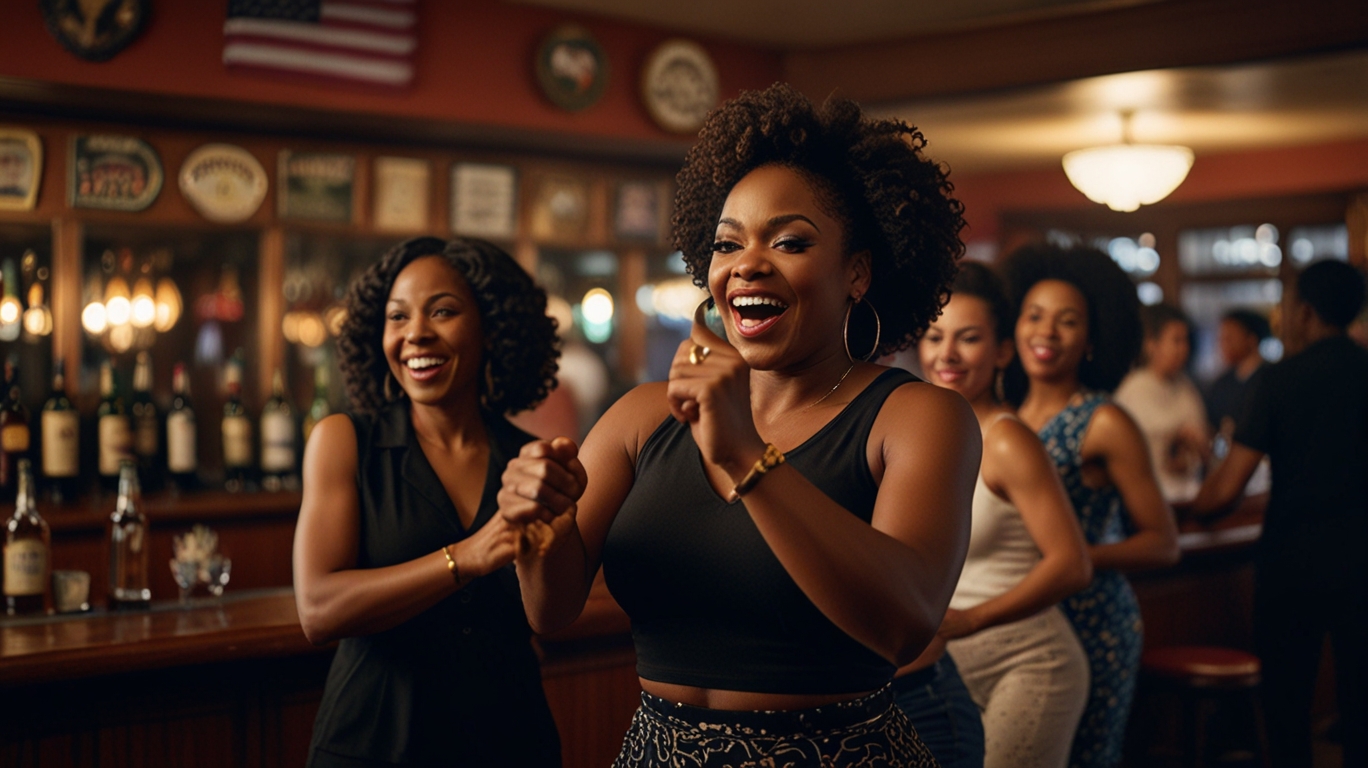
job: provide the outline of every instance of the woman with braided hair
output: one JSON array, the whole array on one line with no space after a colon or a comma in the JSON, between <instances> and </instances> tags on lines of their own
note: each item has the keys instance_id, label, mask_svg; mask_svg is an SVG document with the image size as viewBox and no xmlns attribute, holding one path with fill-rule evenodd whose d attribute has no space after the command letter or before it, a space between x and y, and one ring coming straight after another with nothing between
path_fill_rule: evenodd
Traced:
<instances>
[{"instance_id":1,"label":"woman with braided hair","mask_svg":"<svg viewBox=\"0 0 1368 768\"><path fill-rule=\"evenodd\" d=\"M518 555L517 568L529 617L539 632L563 626L577 617L600 562L609 587L632 621L643 697L616 766L924 766L936 764L895 705L889 683L897 667L915 658L936 633L963 561L981 441L974 416L962 397L867 361L907 346L938 313L961 253L961 210L941 167L922 156L922 134L899 121L866 119L852 102L832 99L819 109L788 86L779 85L729 101L710 116L678 177L674 235L696 283L712 295L725 339L698 322L676 354L668 381L640 386L623 397L597 423L578 452L564 443L531 443L508 466L499 505L513 522L547 521L557 533L547 552ZM589 477L581 496L577 460Z\"/></svg>"}]
</instances>

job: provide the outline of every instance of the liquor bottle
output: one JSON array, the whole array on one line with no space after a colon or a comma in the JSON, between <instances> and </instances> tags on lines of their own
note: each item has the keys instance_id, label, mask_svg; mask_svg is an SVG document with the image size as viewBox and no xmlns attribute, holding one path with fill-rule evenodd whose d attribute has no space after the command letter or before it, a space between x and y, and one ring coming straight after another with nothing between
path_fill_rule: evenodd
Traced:
<instances>
[{"instance_id":1,"label":"liquor bottle","mask_svg":"<svg viewBox=\"0 0 1368 768\"><path fill-rule=\"evenodd\" d=\"M252 426L245 407L241 400L241 363L234 358L226 366L225 377L228 399L224 406L221 428L225 474L225 487L231 491L241 491L246 489L252 463Z\"/></svg>"},{"instance_id":2,"label":"liquor bottle","mask_svg":"<svg viewBox=\"0 0 1368 768\"><path fill-rule=\"evenodd\" d=\"M98 445L98 471L102 485L108 489L118 488L121 462L131 456L131 433L129 420L124 403L117 391L111 362L107 360L101 365L100 376L101 400L97 409Z\"/></svg>"},{"instance_id":3,"label":"liquor bottle","mask_svg":"<svg viewBox=\"0 0 1368 768\"><path fill-rule=\"evenodd\" d=\"M285 395L282 373L276 369L272 382L272 395L263 408L261 419L261 457L262 487L269 491L297 488L295 418L294 410Z\"/></svg>"},{"instance_id":4,"label":"liquor bottle","mask_svg":"<svg viewBox=\"0 0 1368 768\"><path fill-rule=\"evenodd\" d=\"M75 498L79 490L80 462L79 458L80 424L79 411L74 408L65 391L64 361L59 358L54 364L51 394L44 405L40 418L42 473L46 479L54 502L58 503Z\"/></svg>"},{"instance_id":5,"label":"liquor bottle","mask_svg":"<svg viewBox=\"0 0 1368 768\"><path fill-rule=\"evenodd\" d=\"M4 585L3 589L7 615L19 615L46 612L50 569L51 534L48 525L37 511L32 462L26 458L18 461L18 489L14 514L7 523L3 556Z\"/></svg>"},{"instance_id":6,"label":"liquor bottle","mask_svg":"<svg viewBox=\"0 0 1368 768\"><path fill-rule=\"evenodd\" d=\"M197 454L197 431L195 415L190 398L188 374L183 363L177 363L173 370L173 398L166 422L167 466L173 485L181 489L190 489L197 485L198 459Z\"/></svg>"},{"instance_id":7,"label":"liquor bottle","mask_svg":"<svg viewBox=\"0 0 1368 768\"><path fill-rule=\"evenodd\" d=\"M12 361L5 362L4 401L0 408L0 493L6 501L16 495L18 480L18 462L27 456L30 445L30 433L27 409L23 406L18 381L18 368Z\"/></svg>"},{"instance_id":8,"label":"liquor bottle","mask_svg":"<svg viewBox=\"0 0 1368 768\"><path fill-rule=\"evenodd\" d=\"M154 491L160 484L160 428L158 412L152 397L152 372L150 356L146 351L140 351L136 358L133 381L133 395L131 405L131 420L130 424L133 450L142 486Z\"/></svg>"},{"instance_id":9,"label":"liquor bottle","mask_svg":"<svg viewBox=\"0 0 1368 768\"><path fill-rule=\"evenodd\" d=\"M143 511L136 466L132 460L126 459L120 463L117 501L112 515L109 541L110 549L109 607L113 609L144 608L149 605L151 597L148 581L148 552L150 545L150 534L148 521Z\"/></svg>"},{"instance_id":10,"label":"liquor bottle","mask_svg":"<svg viewBox=\"0 0 1368 768\"><path fill-rule=\"evenodd\" d=\"M314 426L331 412L329 397L329 370L326 364L315 367L314 394L310 407L303 421L303 439L306 445Z\"/></svg>"}]
</instances>

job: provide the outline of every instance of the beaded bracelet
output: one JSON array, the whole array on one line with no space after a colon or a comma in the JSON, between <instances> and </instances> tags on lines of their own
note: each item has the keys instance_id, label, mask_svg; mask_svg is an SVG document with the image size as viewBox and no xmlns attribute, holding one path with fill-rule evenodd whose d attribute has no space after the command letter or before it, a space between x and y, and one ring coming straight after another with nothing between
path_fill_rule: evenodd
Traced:
<instances>
[{"instance_id":1,"label":"beaded bracelet","mask_svg":"<svg viewBox=\"0 0 1368 768\"><path fill-rule=\"evenodd\" d=\"M441 549L447 560L447 567L454 580L458 587L464 586L464 582L461 575L456 562L449 549L450 545L444 545Z\"/></svg>"},{"instance_id":2,"label":"beaded bracelet","mask_svg":"<svg viewBox=\"0 0 1368 768\"><path fill-rule=\"evenodd\" d=\"M785 455L772 444L767 443L764 454L755 463L747 474L734 488L732 492L733 498L739 498L754 488L768 471L785 462Z\"/></svg>"}]
</instances>

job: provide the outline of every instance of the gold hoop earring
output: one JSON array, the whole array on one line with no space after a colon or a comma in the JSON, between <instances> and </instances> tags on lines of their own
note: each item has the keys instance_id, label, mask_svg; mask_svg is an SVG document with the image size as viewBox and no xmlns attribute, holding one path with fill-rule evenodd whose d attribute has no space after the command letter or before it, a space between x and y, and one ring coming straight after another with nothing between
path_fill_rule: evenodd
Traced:
<instances>
[{"instance_id":1,"label":"gold hoop earring","mask_svg":"<svg viewBox=\"0 0 1368 768\"><path fill-rule=\"evenodd\" d=\"M849 337L849 324L852 310L854 305L864 303L869 307L874 316L876 327L876 334L873 345L869 352L859 359L867 362L873 358L878 351L881 338L881 321L879 315L871 303L856 299L848 304L843 326L843 343L848 359L853 363L855 359L850 350Z\"/></svg>"},{"instance_id":2,"label":"gold hoop earring","mask_svg":"<svg viewBox=\"0 0 1368 768\"><path fill-rule=\"evenodd\" d=\"M398 383L394 376L392 371L387 371L383 382L382 389L386 402L392 402L398 400L403 394L402 388L399 388L399 394L394 393L394 389L398 387Z\"/></svg>"},{"instance_id":3,"label":"gold hoop earring","mask_svg":"<svg viewBox=\"0 0 1368 768\"><path fill-rule=\"evenodd\" d=\"M1001 403L1006 401L1005 388L1005 368L995 368L994 387L993 393L997 402Z\"/></svg>"}]
</instances>

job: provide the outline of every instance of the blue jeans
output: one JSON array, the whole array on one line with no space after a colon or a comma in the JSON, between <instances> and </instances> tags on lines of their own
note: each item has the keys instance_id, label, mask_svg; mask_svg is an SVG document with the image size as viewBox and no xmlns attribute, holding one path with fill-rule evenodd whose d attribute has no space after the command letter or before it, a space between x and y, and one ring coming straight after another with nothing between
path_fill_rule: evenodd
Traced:
<instances>
[{"instance_id":1,"label":"blue jeans","mask_svg":"<svg viewBox=\"0 0 1368 768\"><path fill-rule=\"evenodd\" d=\"M895 679L892 683L898 705L910 719L920 739L931 751L943 768L982 768L984 759L984 735L980 713L963 682L951 657L947 652L932 666Z\"/></svg>"}]
</instances>

